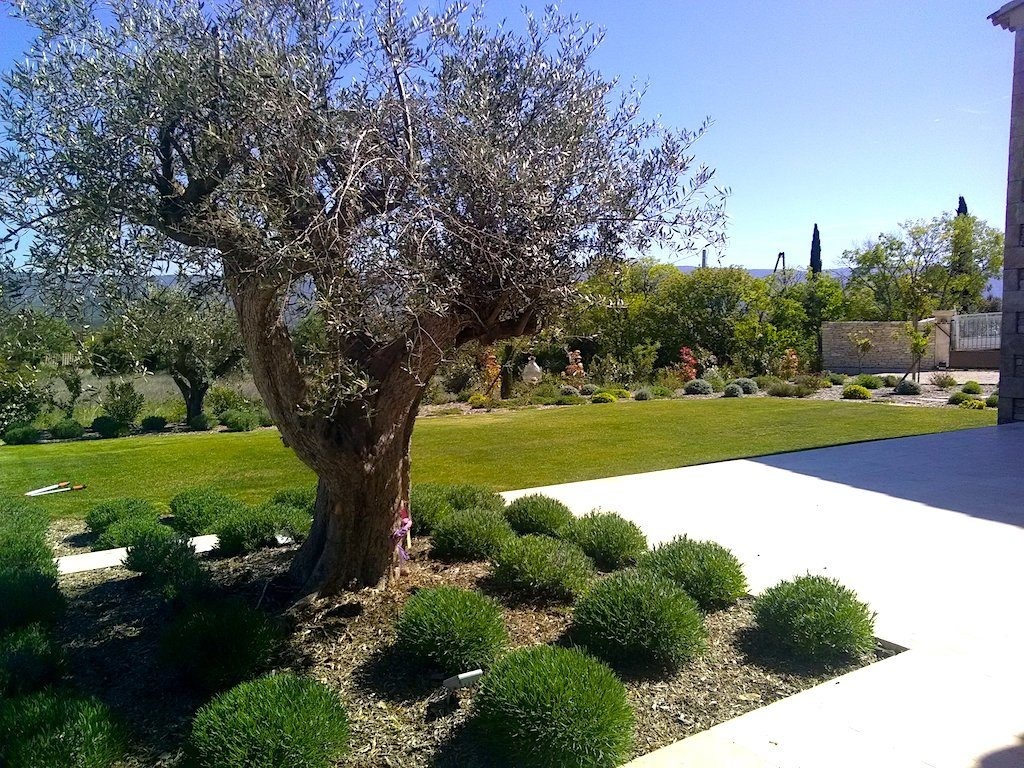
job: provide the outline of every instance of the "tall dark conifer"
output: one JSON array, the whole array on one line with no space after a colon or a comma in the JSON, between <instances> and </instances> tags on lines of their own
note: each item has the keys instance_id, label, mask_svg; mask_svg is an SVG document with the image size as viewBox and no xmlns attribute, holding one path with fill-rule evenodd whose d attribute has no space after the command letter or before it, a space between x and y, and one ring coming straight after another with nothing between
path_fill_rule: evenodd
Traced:
<instances>
[{"instance_id":1,"label":"tall dark conifer","mask_svg":"<svg viewBox=\"0 0 1024 768\"><path fill-rule=\"evenodd\" d=\"M965 200L964 196L959 196L957 209L956 214L958 216L965 216L969 215L967 206Z\"/></svg>"},{"instance_id":2,"label":"tall dark conifer","mask_svg":"<svg viewBox=\"0 0 1024 768\"><path fill-rule=\"evenodd\" d=\"M821 273L822 269L820 236L817 224L814 224L811 247L810 262L810 268L812 276L815 277Z\"/></svg>"}]
</instances>

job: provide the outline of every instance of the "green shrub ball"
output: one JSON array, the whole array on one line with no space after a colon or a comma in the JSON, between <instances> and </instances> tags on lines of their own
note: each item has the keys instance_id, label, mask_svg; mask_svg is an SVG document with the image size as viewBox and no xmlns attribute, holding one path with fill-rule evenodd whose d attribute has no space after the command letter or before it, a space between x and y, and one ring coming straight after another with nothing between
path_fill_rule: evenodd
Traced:
<instances>
[{"instance_id":1,"label":"green shrub ball","mask_svg":"<svg viewBox=\"0 0 1024 768\"><path fill-rule=\"evenodd\" d=\"M275 545L276 534L284 534L296 541L304 540L313 522L306 511L291 506L269 502L255 507L238 507L221 516L214 524L214 532L218 537L217 553L224 556L232 556L255 551Z\"/></svg>"},{"instance_id":2,"label":"green shrub ball","mask_svg":"<svg viewBox=\"0 0 1024 768\"><path fill-rule=\"evenodd\" d=\"M0 635L0 698L26 694L39 689L52 682L58 677L62 660L62 651L45 628L37 623L5 634Z\"/></svg>"},{"instance_id":3,"label":"green shrub ball","mask_svg":"<svg viewBox=\"0 0 1024 768\"><path fill-rule=\"evenodd\" d=\"M348 717L337 693L319 682L291 674L274 674L241 684L221 694L199 710L194 719L187 749L197 765L210 768L333 768L347 752L349 736Z\"/></svg>"},{"instance_id":4,"label":"green shrub ball","mask_svg":"<svg viewBox=\"0 0 1024 768\"><path fill-rule=\"evenodd\" d=\"M165 428L167 424L167 419L161 416L151 415L142 419L140 425L141 431L149 433L162 432Z\"/></svg>"},{"instance_id":5,"label":"green shrub ball","mask_svg":"<svg viewBox=\"0 0 1024 768\"><path fill-rule=\"evenodd\" d=\"M732 604L747 593L747 583L740 562L729 550L714 542L696 540L683 536L655 548L640 560L640 567L654 572L674 582L695 600L702 609L709 610Z\"/></svg>"},{"instance_id":6,"label":"green shrub ball","mask_svg":"<svg viewBox=\"0 0 1024 768\"><path fill-rule=\"evenodd\" d=\"M508 642L508 634L499 605L494 601L476 592L452 587L441 587L420 590L407 601L397 622L397 645L405 657L424 669L452 675L480 668L488 668Z\"/></svg>"},{"instance_id":7,"label":"green shrub ball","mask_svg":"<svg viewBox=\"0 0 1024 768\"><path fill-rule=\"evenodd\" d=\"M241 512L244 508L243 504L212 487L206 486L189 488L175 495L171 500L169 506L173 519L173 527L184 535L191 537L211 533L214 529L218 520L225 515Z\"/></svg>"},{"instance_id":8,"label":"green shrub ball","mask_svg":"<svg viewBox=\"0 0 1024 768\"><path fill-rule=\"evenodd\" d=\"M961 391L967 394L975 395L979 395L983 392L980 385L977 381L969 380L962 386Z\"/></svg>"},{"instance_id":9,"label":"green shrub ball","mask_svg":"<svg viewBox=\"0 0 1024 768\"><path fill-rule=\"evenodd\" d=\"M494 557L505 542L514 536L514 532L501 512L489 509L466 509L454 511L440 520L434 528L432 540L432 554L441 558L455 560L485 560Z\"/></svg>"},{"instance_id":10,"label":"green shrub ball","mask_svg":"<svg viewBox=\"0 0 1024 768\"><path fill-rule=\"evenodd\" d=\"M870 390L863 386L855 384L845 386L842 392L842 399L853 400L867 400L872 399L872 394Z\"/></svg>"},{"instance_id":11,"label":"green shrub ball","mask_svg":"<svg viewBox=\"0 0 1024 768\"><path fill-rule=\"evenodd\" d=\"M599 392L591 396L591 403L598 404L616 403L616 397L610 393L604 392Z\"/></svg>"},{"instance_id":12,"label":"green shrub ball","mask_svg":"<svg viewBox=\"0 0 1024 768\"><path fill-rule=\"evenodd\" d=\"M998 393L993 393L986 398L985 403L987 407L992 408L997 408L999 404L999 397Z\"/></svg>"},{"instance_id":13,"label":"green shrub ball","mask_svg":"<svg viewBox=\"0 0 1024 768\"><path fill-rule=\"evenodd\" d=\"M174 531L169 527L161 523L158 519L149 517L128 517L116 521L107 528L98 538L92 547L96 551L125 547L131 547L144 537L154 537L168 539L174 537Z\"/></svg>"},{"instance_id":14,"label":"green shrub ball","mask_svg":"<svg viewBox=\"0 0 1024 768\"><path fill-rule=\"evenodd\" d=\"M902 395L920 395L922 390L920 385L910 379L903 379L895 385L895 394Z\"/></svg>"},{"instance_id":15,"label":"green shrub ball","mask_svg":"<svg viewBox=\"0 0 1024 768\"><path fill-rule=\"evenodd\" d=\"M726 385L723 391L723 397L732 398L738 398L743 396L743 389L737 384L731 383Z\"/></svg>"},{"instance_id":16,"label":"green shrub ball","mask_svg":"<svg viewBox=\"0 0 1024 768\"><path fill-rule=\"evenodd\" d=\"M160 658L165 665L173 669L186 684L195 690L210 692L226 688L264 670L282 641L282 633L268 615L236 600L219 600L191 605L168 625L160 641Z\"/></svg>"},{"instance_id":17,"label":"green shrub ball","mask_svg":"<svg viewBox=\"0 0 1024 768\"><path fill-rule=\"evenodd\" d=\"M16 425L8 427L4 432L2 436L5 443L9 445L24 445L38 443L42 437L41 431L29 425Z\"/></svg>"},{"instance_id":18,"label":"green shrub ball","mask_svg":"<svg viewBox=\"0 0 1024 768\"><path fill-rule=\"evenodd\" d=\"M755 601L754 608L758 633L768 642L805 661L834 661L862 656L874 648L874 617L866 604L858 600L855 594L835 580L822 576L807 575L790 581L784 581L766 591Z\"/></svg>"},{"instance_id":19,"label":"green shrub ball","mask_svg":"<svg viewBox=\"0 0 1024 768\"><path fill-rule=\"evenodd\" d=\"M879 376L870 374L860 374L853 379L854 384L865 388L869 390L873 390L881 388L884 383L883 379Z\"/></svg>"},{"instance_id":20,"label":"green shrub ball","mask_svg":"<svg viewBox=\"0 0 1024 768\"><path fill-rule=\"evenodd\" d=\"M562 538L575 544L603 571L613 571L633 565L647 551L648 545L645 535L637 525L612 512L595 511L573 521L560 532Z\"/></svg>"},{"instance_id":21,"label":"green shrub ball","mask_svg":"<svg viewBox=\"0 0 1024 768\"><path fill-rule=\"evenodd\" d=\"M417 484L412 487L410 494L410 511L413 527L413 533L420 535L431 533L441 519L451 514L455 510L448 498L446 487L435 484Z\"/></svg>"},{"instance_id":22,"label":"green shrub ball","mask_svg":"<svg viewBox=\"0 0 1024 768\"><path fill-rule=\"evenodd\" d=\"M677 669L704 648L706 635L701 612L696 602L675 583L653 572L633 569L614 574L599 582L581 598L575 609L571 637L590 652L616 667Z\"/></svg>"},{"instance_id":23,"label":"green shrub ball","mask_svg":"<svg viewBox=\"0 0 1024 768\"><path fill-rule=\"evenodd\" d=\"M979 399L975 396L964 392L955 392L948 398L947 403L951 405L961 405L966 402L971 402Z\"/></svg>"},{"instance_id":24,"label":"green shrub ball","mask_svg":"<svg viewBox=\"0 0 1024 768\"><path fill-rule=\"evenodd\" d=\"M494 558L493 578L496 584L530 598L562 600L573 600L585 590L594 576L594 567L592 562L577 545L567 541L559 541L545 536L529 535L508 540Z\"/></svg>"},{"instance_id":25,"label":"green shrub ball","mask_svg":"<svg viewBox=\"0 0 1024 768\"><path fill-rule=\"evenodd\" d=\"M124 565L129 570L142 574L164 598L173 601L196 596L208 590L211 584L209 575L202 566L198 556L188 540L183 537L145 534L139 537L132 546L128 548Z\"/></svg>"},{"instance_id":26,"label":"green shrub ball","mask_svg":"<svg viewBox=\"0 0 1024 768\"><path fill-rule=\"evenodd\" d=\"M87 526L92 533L102 534L117 521L130 518L147 518L158 519L160 511L150 502L142 499L125 498L112 500L98 504L90 509L85 518Z\"/></svg>"},{"instance_id":27,"label":"green shrub ball","mask_svg":"<svg viewBox=\"0 0 1024 768\"><path fill-rule=\"evenodd\" d=\"M683 389L687 395L711 395L714 391L713 385L709 382L703 379L694 379L685 383Z\"/></svg>"},{"instance_id":28,"label":"green shrub ball","mask_svg":"<svg viewBox=\"0 0 1024 768\"><path fill-rule=\"evenodd\" d=\"M540 494L532 494L515 499L505 509L505 515L513 530L522 535L533 534L556 536L560 530L573 521L573 515L568 506L556 499Z\"/></svg>"},{"instance_id":29,"label":"green shrub ball","mask_svg":"<svg viewBox=\"0 0 1024 768\"><path fill-rule=\"evenodd\" d=\"M102 415L95 418L91 423L91 429L95 432L102 438L107 439L121 437L128 435L131 431L131 426L108 415Z\"/></svg>"},{"instance_id":30,"label":"green shrub ball","mask_svg":"<svg viewBox=\"0 0 1024 768\"><path fill-rule=\"evenodd\" d=\"M83 697L64 691L52 689L22 697L0 700L0 764L8 768L110 768L124 757L126 743L122 730L102 703L92 697Z\"/></svg>"},{"instance_id":31,"label":"green shrub ball","mask_svg":"<svg viewBox=\"0 0 1024 768\"><path fill-rule=\"evenodd\" d=\"M485 677L474 701L476 730L494 764L543 768L612 768L626 762L632 750L634 717L622 683L607 666L578 650L543 646L535 646L514 651L502 657Z\"/></svg>"},{"instance_id":32,"label":"green shrub ball","mask_svg":"<svg viewBox=\"0 0 1024 768\"><path fill-rule=\"evenodd\" d=\"M744 395L753 395L758 393L759 389L757 382L749 378L740 377L729 383L738 385Z\"/></svg>"},{"instance_id":33,"label":"green shrub ball","mask_svg":"<svg viewBox=\"0 0 1024 768\"><path fill-rule=\"evenodd\" d=\"M49 431L52 437L56 439L74 439L82 437L84 433L84 427L78 422L73 419L65 419L52 426Z\"/></svg>"},{"instance_id":34,"label":"green shrub ball","mask_svg":"<svg viewBox=\"0 0 1024 768\"><path fill-rule=\"evenodd\" d=\"M0 631L36 623L51 625L55 623L63 613L65 606L65 599L58 586L55 566L52 572L42 572L34 570L0 569Z\"/></svg>"}]
</instances>

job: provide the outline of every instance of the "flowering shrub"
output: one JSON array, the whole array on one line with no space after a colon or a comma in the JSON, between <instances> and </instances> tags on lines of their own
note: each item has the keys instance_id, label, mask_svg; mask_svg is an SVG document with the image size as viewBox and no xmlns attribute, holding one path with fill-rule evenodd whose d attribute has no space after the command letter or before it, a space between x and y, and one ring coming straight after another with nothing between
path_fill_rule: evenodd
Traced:
<instances>
[{"instance_id":1,"label":"flowering shrub","mask_svg":"<svg viewBox=\"0 0 1024 768\"><path fill-rule=\"evenodd\" d=\"M785 350L784 355L779 364L779 374L782 378L789 379L795 377L799 370L800 362L798 354L795 349L789 348Z\"/></svg>"},{"instance_id":2,"label":"flowering shrub","mask_svg":"<svg viewBox=\"0 0 1024 768\"><path fill-rule=\"evenodd\" d=\"M698 362L692 350L688 346L684 346L679 350L680 362L678 366L681 379L685 382L695 379L697 376L697 368Z\"/></svg>"}]
</instances>

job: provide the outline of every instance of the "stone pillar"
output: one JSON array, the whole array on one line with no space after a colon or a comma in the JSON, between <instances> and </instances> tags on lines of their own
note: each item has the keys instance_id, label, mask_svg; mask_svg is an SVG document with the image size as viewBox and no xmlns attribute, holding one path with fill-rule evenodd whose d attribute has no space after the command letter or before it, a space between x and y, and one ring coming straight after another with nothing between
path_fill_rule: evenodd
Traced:
<instances>
[{"instance_id":1,"label":"stone pillar","mask_svg":"<svg viewBox=\"0 0 1024 768\"><path fill-rule=\"evenodd\" d=\"M1024 421L1024 0L1016 0L1008 3L990 17L993 23L1015 33L1015 48L1011 108L1006 215L1004 270L998 420L1000 424L1015 421Z\"/></svg>"},{"instance_id":2,"label":"stone pillar","mask_svg":"<svg viewBox=\"0 0 1024 768\"><path fill-rule=\"evenodd\" d=\"M937 310L933 313L935 320L933 333L934 337L934 368L943 369L949 368L952 328L950 323L956 311L950 310Z\"/></svg>"}]
</instances>

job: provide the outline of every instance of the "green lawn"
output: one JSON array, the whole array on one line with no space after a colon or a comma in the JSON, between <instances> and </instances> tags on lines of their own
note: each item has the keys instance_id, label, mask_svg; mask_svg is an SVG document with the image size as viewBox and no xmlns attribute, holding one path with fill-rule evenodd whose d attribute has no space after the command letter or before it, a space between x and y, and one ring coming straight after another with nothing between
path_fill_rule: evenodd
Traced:
<instances>
[{"instance_id":1,"label":"green lawn","mask_svg":"<svg viewBox=\"0 0 1024 768\"><path fill-rule=\"evenodd\" d=\"M995 410L974 411L952 408L901 407L841 402L813 402L764 398L689 401L651 401L425 418L418 422L413 439L413 481L474 482L504 490L626 474L866 440L994 425ZM96 502L114 497L137 496L165 504L179 489L198 484L213 484L248 501L260 501L279 488L312 482L312 473L283 446L275 429L250 433L168 435L44 445L0 447L0 494L14 494L62 480L88 484L88 490L39 498L55 516L81 516Z\"/></svg>"}]
</instances>

